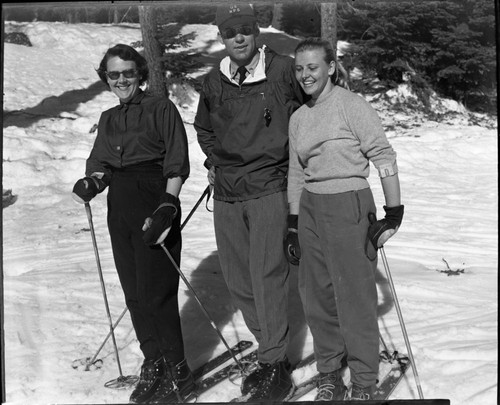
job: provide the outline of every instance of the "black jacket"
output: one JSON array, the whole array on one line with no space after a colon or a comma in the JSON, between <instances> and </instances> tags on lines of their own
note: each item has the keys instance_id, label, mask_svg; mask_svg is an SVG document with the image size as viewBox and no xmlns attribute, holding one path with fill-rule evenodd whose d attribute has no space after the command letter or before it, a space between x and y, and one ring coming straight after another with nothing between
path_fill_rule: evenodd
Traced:
<instances>
[{"instance_id":1,"label":"black jacket","mask_svg":"<svg viewBox=\"0 0 500 405\"><path fill-rule=\"evenodd\" d=\"M204 80L194 125L197 132L199 144L216 171L214 190L214 198L223 201L243 201L266 195L286 189L289 154L288 149L288 124L290 116L303 102L303 93L295 78L293 61L291 57L279 55L269 49L265 49L265 78L256 82L244 83L241 87L231 82L220 70L220 65L212 70ZM264 115L268 110L267 119Z\"/></svg>"}]
</instances>

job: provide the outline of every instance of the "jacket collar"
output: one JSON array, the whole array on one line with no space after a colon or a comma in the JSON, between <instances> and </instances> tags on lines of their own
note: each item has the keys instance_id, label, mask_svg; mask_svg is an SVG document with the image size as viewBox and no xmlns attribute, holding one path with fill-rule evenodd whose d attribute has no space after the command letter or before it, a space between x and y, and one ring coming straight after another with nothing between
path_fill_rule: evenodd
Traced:
<instances>
[{"instance_id":1,"label":"jacket collar","mask_svg":"<svg viewBox=\"0 0 500 405\"><path fill-rule=\"evenodd\" d=\"M266 79L265 67L266 57L266 47L264 44L263 47L258 49L259 55L258 63L253 70L253 74L251 74L245 79L245 83L253 83L262 81ZM220 69L221 73L229 79L232 83L237 84L237 82L232 78L231 59L227 56L221 60L220 65Z\"/></svg>"},{"instance_id":2,"label":"jacket collar","mask_svg":"<svg viewBox=\"0 0 500 405\"><path fill-rule=\"evenodd\" d=\"M144 97L145 97L145 94L140 88L138 92L131 100L127 101L129 102L123 103L120 99L120 105L119 103L118 109L121 109L131 104L140 104Z\"/></svg>"}]
</instances>

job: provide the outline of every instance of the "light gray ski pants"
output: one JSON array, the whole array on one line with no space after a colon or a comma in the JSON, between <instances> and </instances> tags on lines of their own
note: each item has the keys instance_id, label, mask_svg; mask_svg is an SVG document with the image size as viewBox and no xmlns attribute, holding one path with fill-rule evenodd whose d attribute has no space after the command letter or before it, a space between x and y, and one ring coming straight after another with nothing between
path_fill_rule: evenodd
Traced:
<instances>
[{"instance_id":1,"label":"light gray ski pants","mask_svg":"<svg viewBox=\"0 0 500 405\"><path fill-rule=\"evenodd\" d=\"M346 354L352 382L362 387L368 387L376 383L378 373L379 333L377 319L377 294L375 278L377 259L371 261L364 252L368 225L368 212L376 212L371 190L367 188L362 190L336 194L314 194L304 190L301 197L298 227L298 232L302 255L299 267L299 289L307 322L313 336L318 372L331 372L340 368L342 359Z\"/></svg>"}]
</instances>

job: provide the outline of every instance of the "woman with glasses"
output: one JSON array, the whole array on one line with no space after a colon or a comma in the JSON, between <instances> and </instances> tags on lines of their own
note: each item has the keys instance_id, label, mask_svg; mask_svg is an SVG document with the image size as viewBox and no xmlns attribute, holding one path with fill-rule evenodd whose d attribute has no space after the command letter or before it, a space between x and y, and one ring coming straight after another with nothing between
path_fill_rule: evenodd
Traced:
<instances>
[{"instance_id":1,"label":"woman with glasses","mask_svg":"<svg viewBox=\"0 0 500 405\"><path fill-rule=\"evenodd\" d=\"M179 113L171 101L146 94L141 88L148 78L147 61L133 47L119 44L107 50L97 71L100 78L119 99L119 104L101 114L96 139L86 165L86 176L76 182L73 191L73 198L80 203L87 203L108 186L108 225L115 263L137 338L144 356L140 379L130 398L131 403L160 402L184 402L194 388L192 376L185 359L178 304L179 275L160 245L164 244L178 265L180 264L181 242L180 224L181 210L178 195L190 171L186 132Z\"/></svg>"}]
</instances>

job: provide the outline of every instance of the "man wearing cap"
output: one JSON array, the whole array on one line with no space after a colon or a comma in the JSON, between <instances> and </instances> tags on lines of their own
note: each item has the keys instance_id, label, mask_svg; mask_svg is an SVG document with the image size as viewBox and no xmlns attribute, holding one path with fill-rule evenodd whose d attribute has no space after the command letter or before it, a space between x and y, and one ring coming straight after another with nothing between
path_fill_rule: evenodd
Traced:
<instances>
[{"instance_id":1,"label":"man wearing cap","mask_svg":"<svg viewBox=\"0 0 500 405\"><path fill-rule=\"evenodd\" d=\"M217 8L216 21L219 31L219 40L224 44L228 54L207 76L204 81L194 124L200 145L207 157L205 165L209 170L208 178L214 189L214 223L219 259L227 286L246 323L259 345L258 353L259 367L243 381L241 389L247 400L286 400L293 390L289 364L286 354L289 338L289 329L287 316L289 265L283 251L283 243L287 229L288 210L286 193L288 162L288 123L290 115L303 103L304 95L295 79L293 58L279 55L265 46L258 48L256 42L259 32L257 21L252 7L248 4L228 3Z\"/></svg>"}]
</instances>

